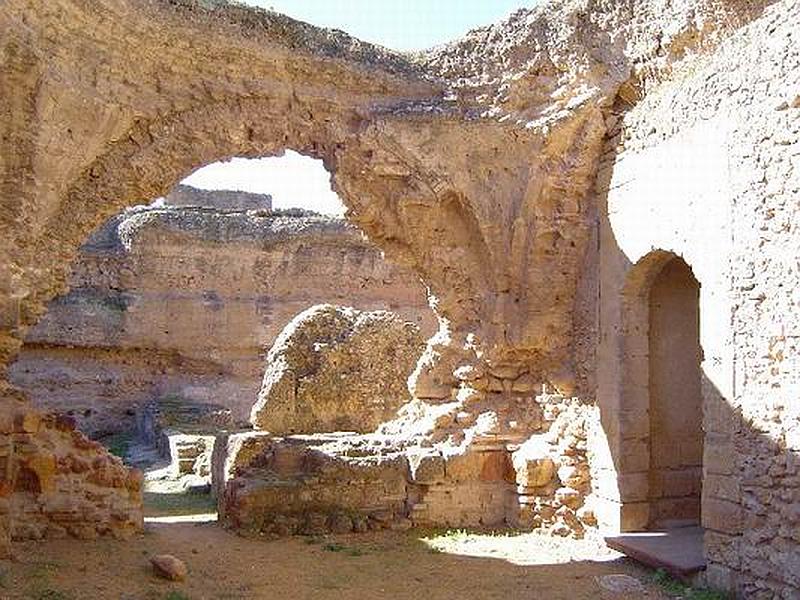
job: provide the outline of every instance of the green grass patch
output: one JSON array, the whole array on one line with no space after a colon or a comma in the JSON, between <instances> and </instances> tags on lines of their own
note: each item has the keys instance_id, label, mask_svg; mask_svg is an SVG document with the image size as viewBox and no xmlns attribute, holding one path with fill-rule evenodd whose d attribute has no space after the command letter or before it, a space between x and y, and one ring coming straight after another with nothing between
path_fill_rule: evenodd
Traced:
<instances>
[{"instance_id":1,"label":"green grass patch","mask_svg":"<svg viewBox=\"0 0 800 600\"><path fill-rule=\"evenodd\" d=\"M127 458L130 446L133 442L134 436L132 432L120 432L105 437L100 440L99 441L106 446L109 452L123 459Z\"/></svg>"},{"instance_id":2,"label":"green grass patch","mask_svg":"<svg viewBox=\"0 0 800 600\"><path fill-rule=\"evenodd\" d=\"M168 593L164 598L164 600L190 600L187 595L177 590L173 590Z\"/></svg>"},{"instance_id":3,"label":"green grass patch","mask_svg":"<svg viewBox=\"0 0 800 600\"><path fill-rule=\"evenodd\" d=\"M187 493L169 494L161 494L150 492L144 492L144 516L149 517L191 515L215 513L217 509L216 502L210 494Z\"/></svg>"},{"instance_id":4,"label":"green grass patch","mask_svg":"<svg viewBox=\"0 0 800 600\"><path fill-rule=\"evenodd\" d=\"M435 539L463 542L475 536L498 538L512 538L531 534L532 531L512 529L477 529L451 528L429 528L425 529L418 529L408 533L417 538L422 537L430 540Z\"/></svg>"},{"instance_id":5,"label":"green grass patch","mask_svg":"<svg viewBox=\"0 0 800 600\"><path fill-rule=\"evenodd\" d=\"M696 588L682 582L674 578L663 569L658 569L653 575L653 582L660 587L663 591L671 596L679 597L685 600L727 600L728 596L721 592L705 588Z\"/></svg>"}]
</instances>

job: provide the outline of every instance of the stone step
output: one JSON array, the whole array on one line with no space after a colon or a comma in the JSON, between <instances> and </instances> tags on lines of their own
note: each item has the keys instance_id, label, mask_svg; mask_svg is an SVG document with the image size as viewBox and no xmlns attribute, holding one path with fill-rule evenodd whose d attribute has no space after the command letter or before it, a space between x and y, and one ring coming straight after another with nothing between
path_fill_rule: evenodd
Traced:
<instances>
[{"instance_id":1,"label":"stone step","mask_svg":"<svg viewBox=\"0 0 800 600\"><path fill-rule=\"evenodd\" d=\"M690 526L651 532L629 533L605 537L605 541L608 546L639 562L656 569L663 569L676 578L688 581L697 573L706 567L703 539L704 529L698 526Z\"/></svg>"}]
</instances>

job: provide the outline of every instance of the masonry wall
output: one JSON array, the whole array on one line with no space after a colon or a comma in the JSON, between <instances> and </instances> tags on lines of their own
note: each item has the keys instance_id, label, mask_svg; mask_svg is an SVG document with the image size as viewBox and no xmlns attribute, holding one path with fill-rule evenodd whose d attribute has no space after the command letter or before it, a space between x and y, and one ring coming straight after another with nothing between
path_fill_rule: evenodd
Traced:
<instances>
[{"instance_id":1,"label":"masonry wall","mask_svg":"<svg viewBox=\"0 0 800 600\"><path fill-rule=\"evenodd\" d=\"M700 342L703 350L702 377L705 440L702 505L709 583L756 597L793 597L800 592L800 540L797 536L800 500L800 418L796 342L800 324L797 308L800 165L800 58L795 38L800 6L780 2L724 43L713 56L699 58L664 84L650 83L644 99L634 106L620 105L620 121L612 128L598 184L601 212L598 394L607 442L595 491L603 498L603 526L633 531L648 525L647 479L649 437L646 382L641 367L647 357L647 320L641 310L642 294L667 256L679 255L689 264L700 283Z\"/></svg>"},{"instance_id":2,"label":"masonry wall","mask_svg":"<svg viewBox=\"0 0 800 600\"><path fill-rule=\"evenodd\" d=\"M650 426L649 517L651 526L678 525L699 522L703 445L702 423L703 419L702 406L698 313L699 287L687 265L679 259L672 259L661 269L651 287L649 302L649 414Z\"/></svg>"}]
</instances>

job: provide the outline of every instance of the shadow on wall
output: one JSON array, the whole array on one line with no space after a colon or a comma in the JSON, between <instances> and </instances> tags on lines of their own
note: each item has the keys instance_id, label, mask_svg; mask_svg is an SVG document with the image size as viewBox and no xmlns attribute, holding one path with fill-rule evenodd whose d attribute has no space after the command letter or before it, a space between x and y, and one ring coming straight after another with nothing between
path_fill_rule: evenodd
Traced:
<instances>
[{"instance_id":1,"label":"shadow on wall","mask_svg":"<svg viewBox=\"0 0 800 600\"><path fill-rule=\"evenodd\" d=\"M665 229L644 219L612 223L609 203L612 175L618 158L614 152L607 153L608 168L602 170L597 184L600 219L599 337L597 359L598 401L605 438L594 468L601 520L610 531L640 531L674 522L696 520L698 508L705 532L706 584L749 596L759 593L800 594L800 478L800 456L781 433L773 434L768 428L768 406L750 418L743 416L740 405L750 392L743 383L755 373L736 374L736 355L742 351L735 337L731 266L736 249L723 246L710 253L691 231L673 229L665 236ZM618 243L619 226L638 227L636 249L652 230L650 250L634 261ZM699 345L691 337L691 324L696 327L699 314ZM672 304L673 320L664 317L664 304ZM673 364L664 368L665 352ZM702 456L702 478L696 473Z\"/></svg>"}]
</instances>

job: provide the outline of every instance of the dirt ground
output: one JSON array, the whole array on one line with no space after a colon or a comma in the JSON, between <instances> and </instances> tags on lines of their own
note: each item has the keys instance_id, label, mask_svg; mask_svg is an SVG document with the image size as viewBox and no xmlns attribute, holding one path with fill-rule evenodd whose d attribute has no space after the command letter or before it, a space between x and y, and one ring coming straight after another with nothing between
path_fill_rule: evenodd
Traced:
<instances>
[{"instance_id":1,"label":"dirt ground","mask_svg":"<svg viewBox=\"0 0 800 600\"><path fill-rule=\"evenodd\" d=\"M149 523L146 533L126 543L105 538L91 543L60 539L43 544L23 543L15 545L16 561L0 561L0 598L42 600L160 600L325 599L345 597L349 600L410 599L563 599L665 598L649 581L650 573L631 562L597 550L597 545L551 539L532 534L511 537L457 533L434 534L387 532L318 538L292 538L276 540L245 539L225 531L215 523ZM171 583L154 577L147 557L168 552L186 561L190 575L184 583ZM602 575L625 574L645 582L636 593L611 593L602 586Z\"/></svg>"}]
</instances>

